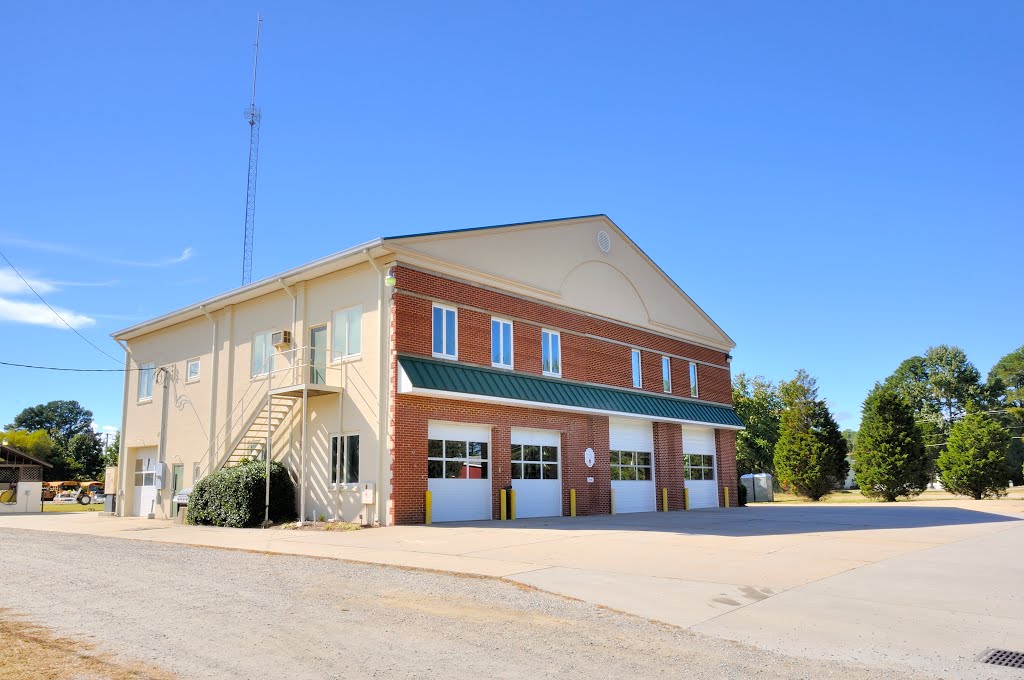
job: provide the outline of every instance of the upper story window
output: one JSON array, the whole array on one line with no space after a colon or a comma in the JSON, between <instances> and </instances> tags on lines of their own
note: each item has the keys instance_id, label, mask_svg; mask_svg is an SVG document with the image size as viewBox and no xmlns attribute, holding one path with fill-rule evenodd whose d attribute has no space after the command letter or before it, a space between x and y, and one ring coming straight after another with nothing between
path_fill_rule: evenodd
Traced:
<instances>
[{"instance_id":1,"label":"upper story window","mask_svg":"<svg viewBox=\"0 0 1024 680\"><path fill-rule=\"evenodd\" d=\"M435 304L432 310L432 353L434 357L450 359L457 359L457 310L451 307Z\"/></svg>"},{"instance_id":2,"label":"upper story window","mask_svg":"<svg viewBox=\"0 0 1024 680\"><path fill-rule=\"evenodd\" d=\"M504 368L513 368L513 340L512 336L513 326L511 321L492 317L491 324L491 350L492 366Z\"/></svg>"},{"instance_id":3,"label":"upper story window","mask_svg":"<svg viewBox=\"0 0 1024 680\"><path fill-rule=\"evenodd\" d=\"M252 342L251 363L251 377L255 377L268 375L273 371L274 355L274 348L272 344L272 331L254 334Z\"/></svg>"},{"instance_id":4,"label":"upper story window","mask_svg":"<svg viewBox=\"0 0 1024 680\"><path fill-rule=\"evenodd\" d=\"M200 375L200 360L197 358L186 361L186 371L185 382L187 383L198 382Z\"/></svg>"},{"instance_id":5,"label":"upper story window","mask_svg":"<svg viewBox=\"0 0 1024 680\"><path fill-rule=\"evenodd\" d=\"M333 324L332 360L338 360L348 357L359 355L361 351L361 318L362 310L359 306L334 313Z\"/></svg>"},{"instance_id":6,"label":"upper story window","mask_svg":"<svg viewBox=\"0 0 1024 680\"><path fill-rule=\"evenodd\" d=\"M542 371L544 375L560 377L562 372L560 350L560 334L556 331L544 329L542 332Z\"/></svg>"},{"instance_id":7,"label":"upper story window","mask_svg":"<svg viewBox=\"0 0 1024 680\"><path fill-rule=\"evenodd\" d=\"M690 396L694 398L698 398L698 381L697 364L691 361L689 364L690 388Z\"/></svg>"},{"instance_id":8,"label":"upper story window","mask_svg":"<svg viewBox=\"0 0 1024 680\"><path fill-rule=\"evenodd\" d=\"M669 357L663 356L661 360L662 365L663 383L663 391L666 393L671 393L672 389L671 370L671 363Z\"/></svg>"},{"instance_id":9,"label":"upper story window","mask_svg":"<svg viewBox=\"0 0 1024 680\"><path fill-rule=\"evenodd\" d=\"M641 354L639 350L633 349L631 352L632 374L632 386L635 388L642 388L641 359Z\"/></svg>"},{"instance_id":10,"label":"upper story window","mask_svg":"<svg viewBox=\"0 0 1024 680\"><path fill-rule=\"evenodd\" d=\"M147 401L152 399L155 364L151 363L139 365L138 378L138 386L137 397L139 401Z\"/></svg>"}]
</instances>

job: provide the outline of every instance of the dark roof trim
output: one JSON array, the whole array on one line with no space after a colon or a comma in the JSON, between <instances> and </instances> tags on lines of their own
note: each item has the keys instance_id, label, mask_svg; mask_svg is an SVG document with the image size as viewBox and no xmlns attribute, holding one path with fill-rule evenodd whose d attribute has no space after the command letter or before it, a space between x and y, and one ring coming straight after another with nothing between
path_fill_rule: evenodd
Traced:
<instances>
[{"instance_id":1,"label":"dark roof trim","mask_svg":"<svg viewBox=\"0 0 1024 680\"><path fill-rule=\"evenodd\" d=\"M607 214L593 214L591 215L585 215L541 220L537 220L514 223L455 229L448 229L381 237L384 241L452 234L481 231L486 230L531 225L587 219L602 217L608 219Z\"/></svg>"},{"instance_id":2,"label":"dark roof trim","mask_svg":"<svg viewBox=\"0 0 1024 680\"><path fill-rule=\"evenodd\" d=\"M52 464L27 454L13 447L6 445L0 445L0 456L6 464L12 464L16 465L23 464L36 464L49 468L53 468ZM12 460L12 456L27 459L28 463Z\"/></svg>"},{"instance_id":3,"label":"dark roof trim","mask_svg":"<svg viewBox=\"0 0 1024 680\"><path fill-rule=\"evenodd\" d=\"M730 429L743 429L743 425L731 407L681 398L542 377L504 370L480 367L400 354L399 364L411 388L403 391L422 391L471 396L503 402L524 402L523 407L542 407L645 418L653 420L710 425Z\"/></svg>"}]
</instances>

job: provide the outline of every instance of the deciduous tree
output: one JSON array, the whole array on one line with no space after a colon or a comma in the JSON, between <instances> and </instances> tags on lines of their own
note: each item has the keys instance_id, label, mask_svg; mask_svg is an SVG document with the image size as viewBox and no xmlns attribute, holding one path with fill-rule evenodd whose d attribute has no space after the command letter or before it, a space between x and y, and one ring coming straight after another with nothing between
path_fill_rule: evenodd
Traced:
<instances>
[{"instance_id":1,"label":"deciduous tree","mask_svg":"<svg viewBox=\"0 0 1024 680\"><path fill-rule=\"evenodd\" d=\"M57 400L26 408L16 416L13 423L7 426L7 430L16 429L31 431L42 429L47 431L56 445L64 449L75 435L92 430L93 413L74 400Z\"/></svg>"},{"instance_id":2,"label":"deciduous tree","mask_svg":"<svg viewBox=\"0 0 1024 680\"><path fill-rule=\"evenodd\" d=\"M782 405L777 386L761 376L749 377L741 372L733 378L733 404L736 412L746 429L737 433L736 441L737 451L737 470L740 475L756 472L774 472L774 449L779 437L779 428Z\"/></svg>"}]
</instances>

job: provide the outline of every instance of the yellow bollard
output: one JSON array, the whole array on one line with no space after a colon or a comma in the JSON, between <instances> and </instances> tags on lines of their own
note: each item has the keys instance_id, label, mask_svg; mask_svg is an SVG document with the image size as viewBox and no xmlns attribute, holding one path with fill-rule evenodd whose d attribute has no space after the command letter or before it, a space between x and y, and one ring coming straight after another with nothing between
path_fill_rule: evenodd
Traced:
<instances>
[{"instance_id":1,"label":"yellow bollard","mask_svg":"<svg viewBox=\"0 0 1024 680\"><path fill-rule=\"evenodd\" d=\"M730 491L729 487L724 487L724 495L725 507L728 508L730 507L729 496L729 491Z\"/></svg>"},{"instance_id":2,"label":"yellow bollard","mask_svg":"<svg viewBox=\"0 0 1024 680\"><path fill-rule=\"evenodd\" d=\"M684 510L690 510L688 489L684 488Z\"/></svg>"},{"instance_id":3,"label":"yellow bollard","mask_svg":"<svg viewBox=\"0 0 1024 680\"><path fill-rule=\"evenodd\" d=\"M616 514L615 501L615 494L614 489L610 489L610 514Z\"/></svg>"},{"instance_id":4,"label":"yellow bollard","mask_svg":"<svg viewBox=\"0 0 1024 680\"><path fill-rule=\"evenodd\" d=\"M575 518L576 514L576 489L570 489L570 516Z\"/></svg>"},{"instance_id":5,"label":"yellow bollard","mask_svg":"<svg viewBox=\"0 0 1024 680\"><path fill-rule=\"evenodd\" d=\"M516 492L513 488L510 492L510 500L511 508L510 515L509 519L514 520L516 519Z\"/></svg>"},{"instance_id":6,"label":"yellow bollard","mask_svg":"<svg viewBox=\"0 0 1024 680\"><path fill-rule=\"evenodd\" d=\"M507 507L506 502L507 498L506 493L507 495L506 489L500 489L500 520L507 520Z\"/></svg>"},{"instance_id":7,"label":"yellow bollard","mask_svg":"<svg viewBox=\"0 0 1024 680\"><path fill-rule=\"evenodd\" d=\"M432 493L428 489L425 493L425 524L429 525L432 521Z\"/></svg>"},{"instance_id":8,"label":"yellow bollard","mask_svg":"<svg viewBox=\"0 0 1024 680\"><path fill-rule=\"evenodd\" d=\"M667 513L669 509L668 500L668 489L663 487L662 492L662 511Z\"/></svg>"}]
</instances>

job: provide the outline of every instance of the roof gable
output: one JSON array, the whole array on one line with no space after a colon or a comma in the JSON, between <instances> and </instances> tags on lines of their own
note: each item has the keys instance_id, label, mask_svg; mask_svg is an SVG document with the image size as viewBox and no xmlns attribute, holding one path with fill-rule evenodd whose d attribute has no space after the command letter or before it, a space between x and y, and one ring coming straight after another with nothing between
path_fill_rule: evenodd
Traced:
<instances>
[{"instance_id":1,"label":"roof gable","mask_svg":"<svg viewBox=\"0 0 1024 680\"><path fill-rule=\"evenodd\" d=\"M401 259L516 293L727 351L736 346L730 337L645 253L605 214L575 218L443 232L434 232L386 239L386 243Z\"/></svg>"}]
</instances>

